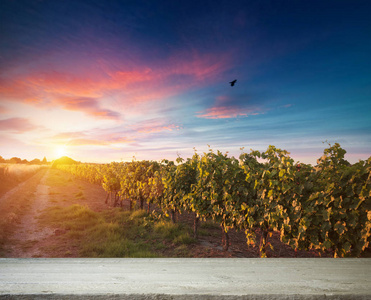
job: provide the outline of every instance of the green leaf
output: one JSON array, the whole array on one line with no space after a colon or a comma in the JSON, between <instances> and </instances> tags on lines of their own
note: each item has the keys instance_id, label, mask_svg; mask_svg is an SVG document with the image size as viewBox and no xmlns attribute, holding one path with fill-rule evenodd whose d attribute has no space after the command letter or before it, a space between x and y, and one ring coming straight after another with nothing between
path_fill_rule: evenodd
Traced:
<instances>
[{"instance_id":1,"label":"green leaf","mask_svg":"<svg viewBox=\"0 0 371 300\"><path fill-rule=\"evenodd\" d=\"M351 248L351 244L348 242L346 242L343 247L343 248L345 252L349 252Z\"/></svg>"},{"instance_id":2,"label":"green leaf","mask_svg":"<svg viewBox=\"0 0 371 300\"><path fill-rule=\"evenodd\" d=\"M334 225L334 230L338 232L340 236L341 235L343 234L345 230L345 226L339 221Z\"/></svg>"},{"instance_id":3,"label":"green leaf","mask_svg":"<svg viewBox=\"0 0 371 300\"><path fill-rule=\"evenodd\" d=\"M328 250L329 249L332 247L332 243L328 240L326 240L323 244L324 247L326 247L324 248Z\"/></svg>"}]
</instances>

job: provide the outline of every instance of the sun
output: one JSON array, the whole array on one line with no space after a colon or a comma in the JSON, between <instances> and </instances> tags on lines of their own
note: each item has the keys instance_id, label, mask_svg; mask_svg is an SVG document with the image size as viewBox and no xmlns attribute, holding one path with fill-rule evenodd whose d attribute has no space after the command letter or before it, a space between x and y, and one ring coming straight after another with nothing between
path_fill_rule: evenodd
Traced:
<instances>
[{"instance_id":1,"label":"sun","mask_svg":"<svg viewBox=\"0 0 371 300\"><path fill-rule=\"evenodd\" d=\"M62 156L67 156L67 147L64 145L60 145L62 146L57 146L55 150L55 154L57 158L64 157Z\"/></svg>"}]
</instances>

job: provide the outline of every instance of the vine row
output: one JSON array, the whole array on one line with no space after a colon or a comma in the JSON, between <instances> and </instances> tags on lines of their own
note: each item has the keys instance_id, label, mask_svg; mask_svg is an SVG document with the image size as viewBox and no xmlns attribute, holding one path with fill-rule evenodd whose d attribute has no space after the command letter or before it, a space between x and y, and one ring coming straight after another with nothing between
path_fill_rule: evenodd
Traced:
<instances>
[{"instance_id":1,"label":"vine row","mask_svg":"<svg viewBox=\"0 0 371 300\"><path fill-rule=\"evenodd\" d=\"M120 206L126 198L130 203L130 209L134 209L136 205L143 209L146 202L149 213L151 205L155 204L161 211L160 216L169 217L175 222L177 213L188 212L194 214L194 235L196 239L199 221L211 219L220 224L222 231L222 241L224 249L229 249L228 232L231 228L244 231L249 245L259 243L260 257L266 257L269 244L269 238L274 230L279 232L281 241L296 249L315 249L321 251L332 250L335 257L360 256L371 243L371 157L367 160L351 164L344 159L346 151L337 143L324 150L323 156L319 158L315 167L308 164L294 162L287 151L271 146L264 152L254 151L243 153L237 159L219 151L215 152L211 149L201 155L195 153L191 158L183 159L179 157L176 161L138 161L104 164L85 164L57 165L58 168L79 177L101 185L107 192L107 200L114 206ZM258 228L262 234L258 242L255 233Z\"/></svg>"}]
</instances>

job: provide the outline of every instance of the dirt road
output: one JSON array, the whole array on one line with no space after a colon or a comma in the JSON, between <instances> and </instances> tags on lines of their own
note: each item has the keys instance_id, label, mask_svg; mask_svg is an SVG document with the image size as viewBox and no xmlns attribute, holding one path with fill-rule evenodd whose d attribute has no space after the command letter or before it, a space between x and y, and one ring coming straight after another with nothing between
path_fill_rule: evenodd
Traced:
<instances>
[{"instance_id":1,"label":"dirt road","mask_svg":"<svg viewBox=\"0 0 371 300\"><path fill-rule=\"evenodd\" d=\"M1 213L5 221L12 225L2 246L1 256L6 257L20 257L24 258L37 257L55 257L64 256L59 252L54 249L64 248L56 238L58 231L50 226L40 224L38 219L43 210L51 206L56 205L65 206L76 202L76 198L72 196L78 192L87 196L79 200L80 204L85 204L97 210L106 208L104 204L105 193L102 188L79 180L72 179L71 176L62 175L61 171L49 168L39 172L32 177L11 190L0 198Z\"/></svg>"},{"instance_id":2,"label":"dirt road","mask_svg":"<svg viewBox=\"0 0 371 300\"><path fill-rule=\"evenodd\" d=\"M50 170L47 170L37 186L34 195L34 200L28 212L21 220L11 238L11 243L7 245L6 250L8 257L42 257L43 254L40 248L44 240L49 238L55 233L52 229L45 227L40 227L37 221L39 215L43 209L50 205L49 200L49 186L45 184L47 178L48 178ZM18 192L22 189L27 189L27 181L16 188L10 196L14 195L14 192Z\"/></svg>"}]
</instances>

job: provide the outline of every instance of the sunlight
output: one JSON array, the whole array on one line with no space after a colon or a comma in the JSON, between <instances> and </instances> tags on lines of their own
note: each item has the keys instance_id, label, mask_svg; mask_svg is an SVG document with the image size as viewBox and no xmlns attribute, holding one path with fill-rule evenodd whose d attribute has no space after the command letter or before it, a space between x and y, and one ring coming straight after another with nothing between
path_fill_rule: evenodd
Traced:
<instances>
[{"instance_id":1,"label":"sunlight","mask_svg":"<svg viewBox=\"0 0 371 300\"><path fill-rule=\"evenodd\" d=\"M56 147L55 152L56 157L59 158L65 156L67 156L67 147L64 145L60 145Z\"/></svg>"}]
</instances>

